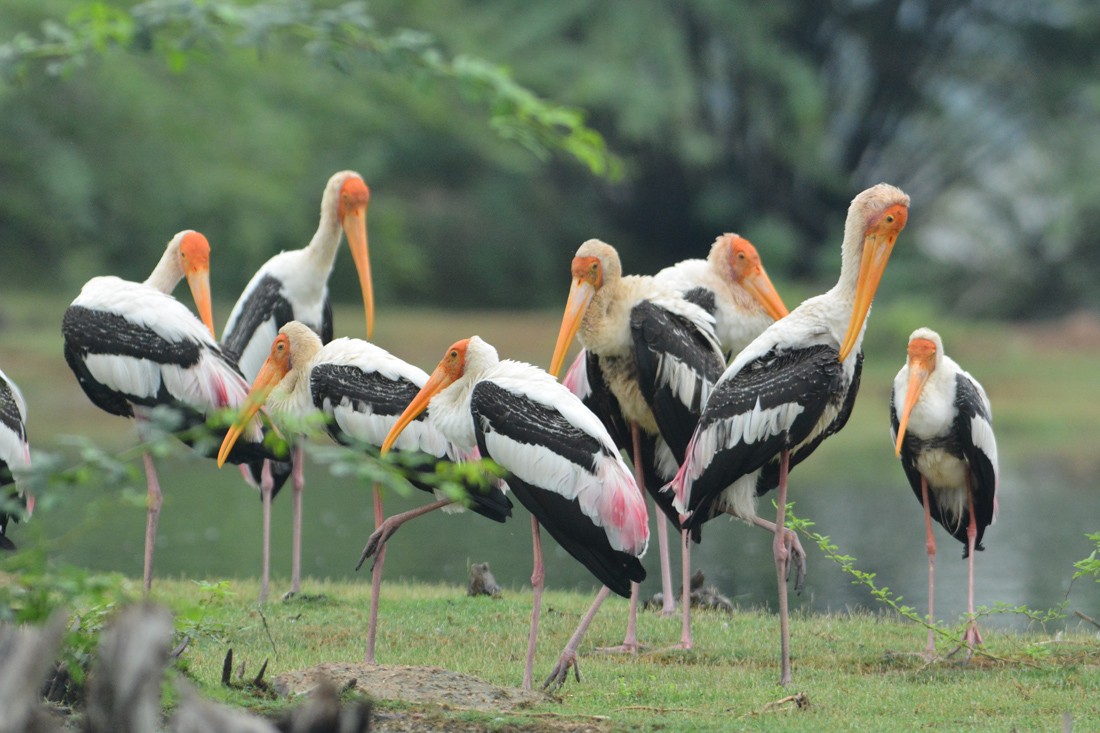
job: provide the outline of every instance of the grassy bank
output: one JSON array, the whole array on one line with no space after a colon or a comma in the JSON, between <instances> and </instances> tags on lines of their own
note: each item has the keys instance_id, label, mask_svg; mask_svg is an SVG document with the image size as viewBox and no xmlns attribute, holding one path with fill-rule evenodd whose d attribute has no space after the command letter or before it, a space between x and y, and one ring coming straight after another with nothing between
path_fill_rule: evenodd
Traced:
<instances>
[{"instance_id":1,"label":"grassy bank","mask_svg":"<svg viewBox=\"0 0 1100 733\"><path fill-rule=\"evenodd\" d=\"M614 598L606 604L582 646L581 682L571 678L559 695L513 711L478 712L417 706L394 701L378 703L383 716L427 714L435 726L462 731L519 730L771 731L1060 730L1068 712L1077 731L1100 728L1100 648L1095 631L1080 630L1054 638L1038 630L1026 634L986 633L986 652L965 665L947 659L926 664L917 654L925 639L924 628L886 615L796 615L791 622L795 683L786 690L777 686L777 621L772 614L753 608L696 615L694 651L661 650L679 639L679 620L643 612L638 635L652 650L635 657L599 654L593 648L620 642L627 602ZM257 585L250 582L203 582L157 579L153 599L175 610L178 630L192 638L178 665L209 697L269 713L288 702L221 686L222 663L229 647L250 680L268 659L267 679L321 663L361 661L364 647L369 586L308 581L303 597L256 607ZM382 665L425 665L467 674L498 686L513 687L520 683L531 599L528 589L508 589L503 599L469 598L459 586L384 584L377 654ZM537 677L548 672L590 598L582 594L548 591L535 670ZM140 582L124 581L111 597L137 597ZM102 611L102 607L80 610L86 619ZM950 651L950 642L940 641L941 651Z\"/></svg>"}]
</instances>

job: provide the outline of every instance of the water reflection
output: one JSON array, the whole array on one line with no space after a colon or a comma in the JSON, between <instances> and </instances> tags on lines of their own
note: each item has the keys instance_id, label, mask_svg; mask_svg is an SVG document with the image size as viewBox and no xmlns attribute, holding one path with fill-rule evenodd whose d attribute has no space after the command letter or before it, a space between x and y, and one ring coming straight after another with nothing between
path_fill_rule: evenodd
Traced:
<instances>
[{"instance_id":1,"label":"water reflection","mask_svg":"<svg viewBox=\"0 0 1100 733\"><path fill-rule=\"evenodd\" d=\"M986 532L986 551L977 554L976 603L989 606L999 602L1047 610L1062 601L1073 572L1073 563L1092 551L1084 533L1098 530L1097 513L1066 509L1095 505L1089 490L1005 470L998 521ZM235 470L214 471L209 462L185 455L161 461L165 501L158 532L157 577L257 577L260 566L260 503L257 494L245 486ZM791 493L797 514L809 518L863 569L878 574L878 580L923 614L927 601L927 570L922 513L899 468L894 476L881 472L883 485L852 488L822 483L809 469L792 473ZM385 577L465 584L468 564L487 560L504 588L526 586L532 569L528 514L518 505L513 519L502 526L471 513L455 516L436 512L403 527L390 543ZM80 497L35 517L35 523L19 531L62 539L56 555L61 561L140 577L145 509L122 502L118 487L82 487ZM374 524L369 486L330 476L323 465L307 466L303 560L303 576L370 581L367 572L354 573L354 564ZM775 587L769 534L747 525L719 518L704 526L704 541L694 554L694 563L721 591L743 606L774 605ZM801 597L792 597L792 607L823 611L876 607L867 590L857 585L811 543L803 541L809 556L809 576ZM966 609L966 563L961 558L962 545L937 527L937 618L955 621ZM544 534L549 587L594 588L592 577ZM290 496L279 496L273 511L273 569L276 593L281 579L289 576ZM1092 579L1083 579L1074 586L1071 606L1093 616L1100 614L1100 591ZM646 595L660 591L655 535L645 562L650 575L642 587ZM415 491L409 496L386 495L386 514L420 505L428 495ZM998 615L990 625L1020 628L1027 622L1019 616ZM98 500L119 505L89 520L85 508ZM674 546L673 561L678 583L679 551Z\"/></svg>"}]
</instances>

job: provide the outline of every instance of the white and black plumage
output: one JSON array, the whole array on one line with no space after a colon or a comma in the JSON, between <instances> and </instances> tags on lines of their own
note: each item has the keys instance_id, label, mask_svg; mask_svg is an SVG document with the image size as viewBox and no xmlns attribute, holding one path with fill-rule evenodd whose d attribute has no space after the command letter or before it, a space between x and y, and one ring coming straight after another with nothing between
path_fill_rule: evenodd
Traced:
<instances>
[{"instance_id":1,"label":"white and black plumage","mask_svg":"<svg viewBox=\"0 0 1100 733\"><path fill-rule=\"evenodd\" d=\"M475 336L453 344L415 399L411 402L383 444L384 454L408 425L427 408L429 423L463 450L477 449L508 472L505 479L518 500L532 513L535 566L532 577L535 597L524 682L525 689L530 687L543 577L538 524L542 525L564 549L587 568L605 586L560 658L550 681L564 679L588 622L610 591L627 596L631 586L646 577L640 561L648 543L648 520L645 502L609 434L598 419L576 397L545 372L526 363L500 359L493 347Z\"/></svg>"},{"instance_id":2,"label":"white and black plumage","mask_svg":"<svg viewBox=\"0 0 1100 733\"><path fill-rule=\"evenodd\" d=\"M64 356L83 390L93 403L110 414L138 418L139 432L158 407L167 407L178 416L181 430L205 425L208 414L242 404L249 387L233 360L225 355L213 338L209 291L209 243L200 233L188 230L179 233L170 241L163 257L145 283L135 283L112 276L100 276L88 281L63 316ZM151 588L153 552L161 495L151 454L144 455L149 491L144 577L145 591ZM249 425L244 439L229 459L235 463L249 464L257 480L263 460L271 455L263 446L262 429L258 419ZM206 325L169 294L183 277L187 277L199 310Z\"/></svg>"},{"instance_id":3,"label":"white and black plumage","mask_svg":"<svg viewBox=\"0 0 1100 733\"><path fill-rule=\"evenodd\" d=\"M4 372L0 370L0 487L6 487L15 483L18 473L30 468L30 455L26 429L26 403L18 387ZM12 489L4 489L0 499L6 506L0 506L0 550L15 550L16 546L7 535L8 522L18 521L33 510L33 497L27 497L24 492Z\"/></svg>"},{"instance_id":4,"label":"white and black plumage","mask_svg":"<svg viewBox=\"0 0 1100 733\"><path fill-rule=\"evenodd\" d=\"M240 429L249 423L264 403L276 421L286 414L300 421L318 410L326 416L329 435L342 444L380 447L398 418L428 380L428 374L369 342L342 337L323 345L319 336L303 324L293 321L281 327L240 414L222 444L222 455L232 448ZM405 521L438 508L460 512L462 505L436 491L436 502L383 521L380 489L373 487L377 529L365 555L378 553L373 567L372 592L366 662L373 664L378 602L386 539ZM400 435L394 449L428 455L437 462L467 460L474 456L460 450L423 419L418 419ZM511 515L512 504L500 488L469 485L467 496L471 510L501 523ZM430 492L434 489L411 472L407 477L418 489Z\"/></svg>"},{"instance_id":5,"label":"white and black plumage","mask_svg":"<svg viewBox=\"0 0 1100 733\"><path fill-rule=\"evenodd\" d=\"M974 584L973 551L984 549L981 543L986 528L995 521L997 509L998 461L989 400L981 384L944 353L941 337L929 328L919 328L911 334L907 350L907 362L895 376L890 404L891 434L907 478L925 513L926 547L929 559L929 622L933 623L935 541L931 521L936 520L963 545L963 559L969 559L968 608L971 620L965 636L968 652L982 642L974 618ZM935 655L934 634L930 629L926 654Z\"/></svg>"},{"instance_id":6,"label":"white and black plumage","mask_svg":"<svg viewBox=\"0 0 1100 733\"><path fill-rule=\"evenodd\" d=\"M617 250L598 240L587 240L577 251L571 265L572 284L549 372L557 376L572 340L577 337L584 348L584 369L576 365L564 381L602 419L619 447L628 451L634 464L636 482L644 485L666 516L679 528L678 514L671 507L671 496L659 490L675 473L710 390L725 366L724 356L713 332L714 318L671 287L649 276L624 276ZM658 520L658 534L666 614L674 609L666 527ZM635 627L638 589L634 590L626 635L621 650L637 650ZM690 649L690 585L684 580L682 646ZM688 552L685 548L683 559L685 577L690 577Z\"/></svg>"},{"instance_id":7,"label":"white and black plumage","mask_svg":"<svg viewBox=\"0 0 1100 733\"><path fill-rule=\"evenodd\" d=\"M683 465L670 486L687 528L696 528L722 511L771 529L778 576L781 629L781 685L791 681L785 580L792 551L801 564L801 553L793 533L784 527L787 472L810 454L825 438L841 429L850 415L858 389L862 363L861 343L871 302L897 237L907 220L909 197L896 187L881 183L858 194L851 203L845 226L840 279L831 291L808 300L764 332L739 353L716 384L692 438ZM756 498L774 488L779 488L777 519L773 526L756 515Z\"/></svg>"},{"instance_id":8,"label":"white and black plumage","mask_svg":"<svg viewBox=\"0 0 1100 733\"><path fill-rule=\"evenodd\" d=\"M788 311L763 267L759 253L749 240L736 234L726 233L716 238L706 259L688 259L661 270L654 276L657 281L670 286L715 317L714 332L725 355L735 355L772 323L787 315Z\"/></svg>"},{"instance_id":9,"label":"white and black plumage","mask_svg":"<svg viewBox=\"0 0 1100 733\"><path fill-rule=\"evenodd\" d=\"M353 171L340 171L329 178L322 195L318 228L305 248L282 252L270 258L252 277L231 312L221 342L226 352L237 361L247 380L255 380L281 327L292 321L301 322L317 333L325 344L333 338L333 320L328 285L342 235L346 236L360 282L365 309L367 338L372 336L374 315L366 220L370 191L360 175ZM301 449L296 447L292 455L293 512L291 594L300 591L302 493L304 482ZM290 466L271 466L275 476L274 485L261 487L265 518L270 517L270 503ZM270 526L264 521L264 568L269 562ZM261 600L267 596L267 573L265 569Z\"/></svg>"}]
</instances>

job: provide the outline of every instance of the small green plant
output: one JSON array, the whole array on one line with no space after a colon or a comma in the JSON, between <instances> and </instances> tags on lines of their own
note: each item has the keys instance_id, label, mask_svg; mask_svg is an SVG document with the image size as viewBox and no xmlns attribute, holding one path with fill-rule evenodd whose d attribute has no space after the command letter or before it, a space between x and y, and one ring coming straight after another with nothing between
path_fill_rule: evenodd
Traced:
<instances>
[{"instance_id":1,"label":"small green plant","mask_svg":"<svg viewBox=\"0 0 1100 733\"><path fill-rule=\"evenodd\" d=\"M1087 538L1096 544L1096 547L1089 556L1073 564L1077 570L1072 577L1073 581L1081 577L1092 576L1097 583L1100 583L1100 532L1094 533L1086 534Z\"/></svg>"}]
</instances>

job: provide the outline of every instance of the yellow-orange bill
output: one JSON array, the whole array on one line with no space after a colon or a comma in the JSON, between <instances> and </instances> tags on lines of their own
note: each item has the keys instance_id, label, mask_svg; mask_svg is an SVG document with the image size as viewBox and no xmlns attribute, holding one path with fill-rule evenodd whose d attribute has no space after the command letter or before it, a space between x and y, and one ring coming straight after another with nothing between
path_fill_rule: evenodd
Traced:
<instances>
[{"instance_id":1,"label":"yellow-orange bill","mask_svg":"<svg viewBox=\"0 0 1100 733\"><path fill-rule=\"evenodd\" d=\"M187 274L188 285L190 289L201 320L208 329L212 338L216 339L213 321L210 283L209 278L209 269L191 272Z\"/></svg>"},{"instance_id":2,"label":"yellow-orange bill","mask_svg":"<svg viewBox=\"0 0 1100 733\"><path fill-rule=\"evenodd\" d=\"M371 339L373 335L374 321L374 305L370 263L368 252L368 243L366 221L366 205L359 205L347 212L343 220L343 227L358 275L361 288L365 312L367 338Z\"/></svg>"},{"instance_id":3,"label":"yellow-orange bill","mask_svg":"<svg viewBox=\"0 0 1100 733\"><path fill-rule=\"evenodd\" d=\"M285 373L269 358L263 365L255 380L251 389L241 406L237 416L227 433L220 447L217 459L218 468L222 467L234 445L262 407L271 391L281 380Z\"/></svg>"},{"instance_id":4,"label":"yellow-orange bill","mask_svg":"<svg viewBox=\"0 0 1100 733\"><path fill-rule=\"evenodd\" d=\"M428 406L431 400L437 393L451 384L453 379L441 363L433 372L426 383L399 417L397 421L387 435L380 449L380 455L386 455L404 429L420 415Z\"/></svg>"},{"instance_id":5,"label":"yellow-orange bill","mask_svg":"<svg viewBox=\"0 0 1100 733\"><path fill-rule=\"evenodd\" d=\"M778 320L786 316L789 312L763 267L759 266L755 271L747 275L742 281L743 286L761 305L773 320Z\"/></svg>"},{"instance_id":6,"label":"yellow-orange bill","mask_svg":"<svg viewBox=\"0 0 1100 733\"><path fill-rule=\"evenodd\" d=\"M869 226L864 238L855 299L850 321L839 354L839 359L842 363L852 350L860 335L898 235L905 225L907 218L907 207L900 203L889 207Z\"/></svg>"},{"instance_id":7,"label":"yellow-orange bill","mask_svg":"<svg viewBox=\"0 0 1100 733\"><path fill-rule=\"evenodd\" d=\"M556 378L561 370L568 350L580 327L584 314L596 291L595 287L587 280L580 278L575 278L572 283L550 366L549 373Z\"/></svg>"}]
</instances>

